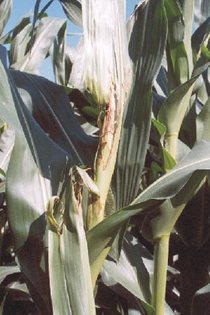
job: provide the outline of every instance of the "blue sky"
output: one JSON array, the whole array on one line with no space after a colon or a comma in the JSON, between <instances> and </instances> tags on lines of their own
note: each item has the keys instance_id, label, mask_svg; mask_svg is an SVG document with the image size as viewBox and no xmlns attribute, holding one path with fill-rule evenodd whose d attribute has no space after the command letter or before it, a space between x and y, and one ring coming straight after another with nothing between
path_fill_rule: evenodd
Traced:
<instances>
[{"instance_id":1,"label":"blue sky","mask_svg":"<svg viewBox=\"0 0 210 315\"><path fill-rule=\"evenodd\" d=\"M13 8L11 16L6 27L5 31L8 31L14 27L21 18L25 15L29 13L33 14L34 6L36 2L35 0L13 0ZM48 9L47 12L49 16L54 17L59 17L66 18L66 17L58 0L54 0L54 1ZM50 79L53 79L52 68L49 60L46 60L41 68L41 74ZM133 11L134 7L139 1L137 0L127 0L127 16L128 18ZM74 33L75 32L81 32L81 30L69 22L68 25L68 32ZM74 46L75 46L78 41L78 37L77 36L73 36L68 38L68 44ZM42 0L39 8L43 8L48 2L48 0ZM101 1L103 0L98 0Z\"/></svg>"}]
</instances>

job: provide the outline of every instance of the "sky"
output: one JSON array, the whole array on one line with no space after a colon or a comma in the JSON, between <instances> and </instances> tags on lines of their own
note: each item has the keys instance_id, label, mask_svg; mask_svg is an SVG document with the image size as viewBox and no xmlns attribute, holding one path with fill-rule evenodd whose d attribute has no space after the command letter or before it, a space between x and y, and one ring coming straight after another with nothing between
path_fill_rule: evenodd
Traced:
<instances>
[{"instance_id":1,"label":"sky","mask_svg":"<svg viewBox=\"0 0 210 315\"><path fill-rule=\"evenodd\" d=\"M33 16L33 12L36 1L34 0L13 0L13 9L9 20L5 29L4 33L12 29L23 16L29 13ZM54 0L54 1L48 9L47 12L50 17L54 17L67 18L58 0ZM40 70L41 74L49 79L53 79L53 74L51 65L49 60L46 60L43 64ZM140 1L136 0L127 0L127 19L133 11L134 7ZM71 23L68 21L67 31L70 33L81 33L82 31ZM72 36L68 38L68 45L76 46L78 40L78 36ZM50 1L48 0L42 0L40 6L42 8ZM101 1L103 0L98 0Z\"/></svg>"}]
</instances>

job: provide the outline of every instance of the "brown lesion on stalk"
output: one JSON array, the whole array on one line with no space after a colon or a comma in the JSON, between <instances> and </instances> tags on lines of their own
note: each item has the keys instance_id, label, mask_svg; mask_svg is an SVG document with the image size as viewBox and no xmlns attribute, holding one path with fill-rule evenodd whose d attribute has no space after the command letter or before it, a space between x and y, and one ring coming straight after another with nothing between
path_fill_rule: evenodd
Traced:
<instances>
[{"instance_id":1,"label":"brown lesion on stalk","mask_svg":"<svg viewBox=\"0 0 210 315\"><path fill-rule=\"evenodd\" d=\"M115 142L115 135L117 130L119 119L121 109L119 106L119 101L117 96L116 85L113 81L110 88L110 96L109 101L106 105L104 110L99 117L100 121L99 123L99 127L101 131L98 149L97 159L96 163L97 167L101 165L102 162L103 164L103 170L105 170L108 166ZM105 153L104 155L104 150L108 146L111 148L107 157ZM104 118L103 116L103 121L101 124L101 118L103 114ZM111 141L109 140L109 136L111 136ZM104 161L106 158L106 162Z\"/></svg>"},{"instance_id":2,"label":"brown lesion on stalk","mask_svg":"<svg viewBox=\"0 0 210 315\"><path fill-rule=\"evenodd\" d=\"M109 101L104 106L100 118L103 117L103 121L101 125L99 125L100 131L100 135L98 149L95 161L94 176L94 180L99 190L100 194L97 198L92 200L90 196L90 202L88 210L88 228L90 229L96 225L104 219L106 203L108 194L110 187L111 180L114 170L119 142L122 119L123 109L125 104L126 96L126 91L123 86L119 87L120 91L117 90L117 86L115 82L111 82L110 86L110 90Z\"/></svg>"}]
</instances>

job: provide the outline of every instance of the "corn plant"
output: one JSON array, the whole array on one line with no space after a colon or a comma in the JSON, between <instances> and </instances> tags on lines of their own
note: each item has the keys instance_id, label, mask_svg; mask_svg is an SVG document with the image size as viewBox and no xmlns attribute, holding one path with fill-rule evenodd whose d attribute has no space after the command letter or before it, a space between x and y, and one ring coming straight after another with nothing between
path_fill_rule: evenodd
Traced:
<instances>
[{"instance_id":1,"label":"corn plant","mask_svg":"<svg viewBox=\"0 0 210 315\"><path fill-rule=\"evenodd\" d=\"M66 20L47 17L44 13L53 0L40 10L41 1L36 1L33 21L26 15L11 32L1 38L1 44L10 43L8 67L6 50L1 46L0 83L1 152L0 163L2 189L5 193L8 222L14 239L15 252L17 267L2 267L2 284L3 290L1 306L2 315L7 311L8 289L6 284L9 274L18 274L15 290L25 293L20 297L34 300L32 314L86 314L152 314L156 315L173 314L179 310L182 315L195 314L198 308L204 314L207 308L199 302L206 293L209 297L209 286L208 261L204 260L201 278L197 281L194 271L191 283L186 269L193 270L198 255L207 251L209 240L208 211L210 155L209 106L209 17L201 22L198 7L195 16L194 1L150 0L140 2L126 22L126 1L108 0L105 4L98 0L61 0L61 4L69 19L83 29L83 35L75 51L66 45ZM167 272L172 279L178 276L181 282L181 306L177 308L166 296L166 291L172 292L176 285L167 285ZM57 85L38 75L39 66L47 56L51 56ZM179 252L180 269L175 265L174 254L169 255L170 236L179 238L190 257ZM192 205L198 225L192 220L191 225L199 229L193 234L184 227L191 214ZM2 0L1 14L7 19L13 2ZM194 17L198 27L191 37Z\"/></svg>"}]
</instances>

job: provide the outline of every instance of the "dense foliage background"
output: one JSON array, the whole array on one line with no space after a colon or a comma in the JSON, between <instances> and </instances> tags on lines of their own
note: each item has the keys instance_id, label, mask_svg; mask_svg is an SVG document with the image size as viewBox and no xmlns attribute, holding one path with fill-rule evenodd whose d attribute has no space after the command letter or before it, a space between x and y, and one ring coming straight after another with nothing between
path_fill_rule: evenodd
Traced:
<instances>
[{"instance_id":1,"label":"dense foliage background","mask_svg":"<svg viewBox=\"0 0 210 315\"><path fill-rule=\"evenodd\" d=\"M43 8L41 0L35 1L34 16L24 16L12 30L5 35L4 30L12 9L12 0L0 0L0 129L0 314L109 315L121 314L126 315L162 314L201 315L208 314L210 307L209 264L210 260L210 174L210 5L208 0L141 0L130 17L126 22L126 0L107 0L105 5L101 0L59 0L65 16L82 29L83 35L77 48L69 47L66 40L66 20L47 16L46 11L53 1L49 1ZM40 66L46 58L51 58L55 83L39 75Z\"/></svg>"}]
</instances>

